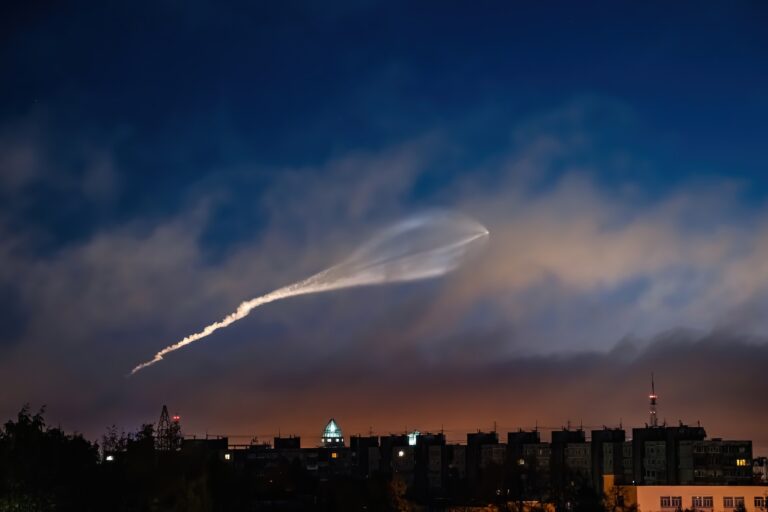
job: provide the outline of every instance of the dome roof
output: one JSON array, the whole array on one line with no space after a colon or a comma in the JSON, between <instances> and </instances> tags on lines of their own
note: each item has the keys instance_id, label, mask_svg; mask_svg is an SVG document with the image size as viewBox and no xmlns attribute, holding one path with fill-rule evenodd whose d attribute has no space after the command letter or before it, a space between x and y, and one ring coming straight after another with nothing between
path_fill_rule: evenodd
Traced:
<instances>
[{"instance_id":1,"label":"dome roof","mask_svg":"<svg viewBox=\"0 0 768 512\"><path fill-rule=\"evenodd\" d=\"M335 419L331 418L326 425L322 435L322 441L324 445L344 443L343 434L341 429L336 422Z\"/></svg>"}]
</instances>

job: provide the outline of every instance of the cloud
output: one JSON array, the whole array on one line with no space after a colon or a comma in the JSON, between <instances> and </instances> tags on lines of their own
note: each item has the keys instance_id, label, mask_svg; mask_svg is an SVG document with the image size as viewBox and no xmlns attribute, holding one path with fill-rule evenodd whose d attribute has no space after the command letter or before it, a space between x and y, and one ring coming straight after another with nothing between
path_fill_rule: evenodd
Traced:
<instances>
[{"instance_id":1,"label":"cloud","mask_svg":"<svg viewBox=\"0 0 768 512\"><path fill-rule=\"evenodd\" d=\"M305 427L331 409L343 411L353 429L367 430L363 417L389 430L406 417L434 429L429 419L438 417L460 429L484 426L467 424L466 418L524 424L536 421L617 422L604 411L636 421L645 404L626 401L643 395L649 370L670 378L661 397L688 422L700 411L720 410L732 401L714 388L717 382L744 399L735 416L756 425L747 415L756 395L751 388L758 362L765 362L768 232L762 207L744 208L738 187L726 180L686 184L650 197L628 178L611 185L601 178L602 152L590 130L593 109L607 109L629 123L625 110L588 100L529 121L512 123L509 146L468 173L441 176L434 194L417 193L427 175L462 147L449 133L431 134L382 149L347 153L315 166L270 168L255 162L214 174L180 191L182 207L166 217L134 211L129 218L94 227L90 233L40 253L37 248L46 228L32 220L0 241L0 287L18 288L18 324L11 342L0 348L0 369L13 392L0 396L0 413L11 414L22 402L53 402L50 410L81 430L123 420L127 426L152 419L158 401L169 401L197 416L189 428L275 429L265 415ZM414 212L436 206L457 208L485 223L492 233L486 252L447 279L414 285L353 290L273 304L223 333L178 353L129 382L123 375L164 346L225 315L241 301L309 275L337 261L378 228ZM77 194L107 205L119 196L123 165L107 147L89 152L92 172L85 172ZM256 226L211 260L206 236L230 222ZM655 335L681 327L714 334L697 338ZM708 406L690 385L698 381L719 401ZM239 207L222 220L216 211L233 203ZM20 212L5 210L0 221L13 217L17 226ZM631 167L633 155L624 153L620 160ZM707 372L723 375L723 379L706 379ZM733 427L714 422L715 431Z\"/></svg>"}]
</instances>

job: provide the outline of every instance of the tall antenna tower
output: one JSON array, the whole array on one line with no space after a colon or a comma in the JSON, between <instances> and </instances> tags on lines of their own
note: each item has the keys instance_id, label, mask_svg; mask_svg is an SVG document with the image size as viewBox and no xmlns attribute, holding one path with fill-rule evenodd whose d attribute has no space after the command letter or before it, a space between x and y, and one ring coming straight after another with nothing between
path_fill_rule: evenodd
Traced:
<instances>
[{"instance_id":1,"label":"tall antenna tower","mask_svg":"<svg viewBox=\"0 0 768 512\"><path fill-rule=\"evenodd\" d=\"M163 405L162 410L158 424L157 431L156 446L158 451L169 451L171 448L171 425L168 410L166 405Z\"/></svg>"},{"instance_id":2,"label":"tall antenna tower","mask_svg":"<svg viewBox=\"0 0 768 512\"><path fill-rule=\"evenodd\" d=\"M649 411L650 417L650 427L658 427L657 412L657 396L655 392L654 374L652 372L651 377L651 394L649 395L650 403L650 407Z\"/></svg>"},{"instance_id":3,"label":"tall antenna tower","mask_svg":"<svg viewBox=\"0 0 768 512\"><path fill-rule=\"evenodd\" d=\"M160 451L174 451L180 448L182 438L180 426L180 416L176 415L169 417L167 406L163 405L162 411L160 417L157 428L156 437L156 449Z\"/></svg>"}]
</instances>

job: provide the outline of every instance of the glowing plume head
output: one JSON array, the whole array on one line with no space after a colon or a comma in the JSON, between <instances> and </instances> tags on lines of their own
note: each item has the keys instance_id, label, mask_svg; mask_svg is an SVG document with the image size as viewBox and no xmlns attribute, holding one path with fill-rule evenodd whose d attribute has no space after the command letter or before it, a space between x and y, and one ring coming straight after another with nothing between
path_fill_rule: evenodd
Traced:
<instances>
[{"instance_id":1,"label":"glowing plume head","mask_svg":"<svg viewBox=\"0 0 768 512\"><path fill-rule=\"evenodd\" d=\"M473 248L486 240L489 233L485 227L473 220L459 214L448 212L434 212L409 218L382 231L354 252L350 258L320 274L330 289L364 285L411 281L440 276L456 269Z\"/></svg>"},{"instance_id":2,"label":"glowing plume head","mask_svg":"<svg viewBox=\"0 0 768 512\"><path fill-rule=\"evenodd\" d=\"M235 312L195 333L159 351L154 358L135 367L131 374L162 360L165 355L202 338L245 317L255 308L267 303L293 296L327 291L349 287L411 281L441 276L457 268L472 249L487 239L489 231L477 222L456 213L436 212L410 218L383 231L358 249L346 260L299 282L278 289L240 304Z\"/></svg>"}]
</instances>

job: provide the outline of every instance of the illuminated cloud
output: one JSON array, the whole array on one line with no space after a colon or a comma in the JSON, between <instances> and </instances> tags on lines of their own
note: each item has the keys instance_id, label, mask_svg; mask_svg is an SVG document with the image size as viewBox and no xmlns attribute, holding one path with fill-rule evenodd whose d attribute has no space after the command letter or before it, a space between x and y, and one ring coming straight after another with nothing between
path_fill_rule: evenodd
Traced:
<instances>
[{"instance_id":1,"label":"illuminated cloud","mask_svg":"<svg viewBox=\"0 0 768 512\"><path fill-rule=\"evenodd\" d=\"M744 206L738 187L726 181L684 184L649 196L639 192L630 180L606 184L599 162L570 164L569 154L584 153L590 126L553 129L551 119L570 118L590 104L563 109L515 129L514 144L502 155L470 174L442 177L437 192L415 201L412 192L460 146L450 133L432 134L376 151L349 152L310 168L273 168L267 185L254 186L247 202L257 202L259 210L244 215L253 228L212 258L206 238L215 228L217 211L232 202L231 189L249 184L249 171L226 170L220 182L190 190L182 205L167 214L140 212L48 251L36 250L46 239L32 228L0 240L0 282L17 291L27 320L12 344L1 345L0 370L13 393L3 395L0 411L9 416L22 402L50 403L51 415L94 435L114 421L130 426L153 418L158 389L168 390L164 401L180 404L191 429L272 433L280 424L315 432L332 412L350 434L368 429L351 418L351 392L392 408L389 418L365 408L356 409L379 429L402 429L411 416L426 431L427 413L438 416L434 394L442 391L456 398L442 418L457 429L484 427L464 424L466 415L525 426L534 421L578 421L578 405L591 422L613 422L598 410L586 410L587 396L610 392L606 404L629 424L643 421L644 404L624 403L644 396L648 370L666 377L660 410L679 410L683 420L694 421L698 402L679 399L689 383L683 371L693 353L706 372L731 353L730 371L738 372L738 360L749 361L747 374L729 381L729 390L743 397L737 415L759 409L753 398L753 365L765 364L765 306L768 295L768 234L762 205ZM459 210L486 224L494 236L478 259L441 282L339 292L317 301L309 297L272 305L226 331L214 349L204 344L179 353L176 363L126 384L123 370L157 350L159 340L176 339L234 308L244 298L311 275L353 251L356 243L393 220L434 205ZM707 403L714 432L747 437L716 419L733 401L712 391L717 400ZM695 329L693 342L656 336L679 327ZM524 400L523 411L499 414L499 405ZM6 211L0 220L9 227L20 221L19 212ZM313 404L299 409L284 406L299 399ZM711 343L706 333L728 332ZM398 408L400 394L408 394L408 405ZM260 411L261 417L242 415L242 409ZM560 412L556 418L535 403Z\"/></svg>"}]
</instances>

